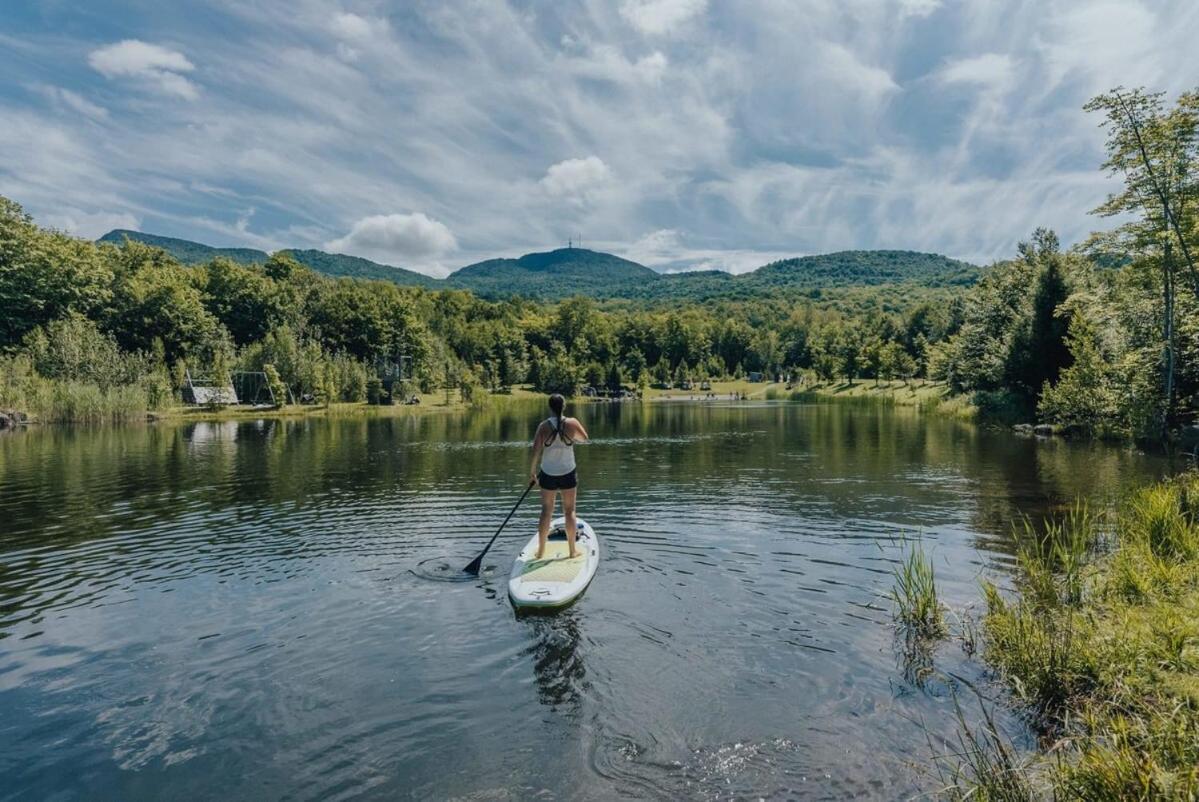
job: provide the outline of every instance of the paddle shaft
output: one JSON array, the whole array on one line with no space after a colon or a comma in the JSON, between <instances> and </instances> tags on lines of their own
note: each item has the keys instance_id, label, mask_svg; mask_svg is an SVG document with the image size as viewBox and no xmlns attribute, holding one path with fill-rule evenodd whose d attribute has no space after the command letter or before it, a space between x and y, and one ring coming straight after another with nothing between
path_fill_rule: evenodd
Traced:
<instances>
[{"instance_id":1,"label":"paddle shaft","mask_svg":"<svg viewBox=\"0 0 1199 802\"><path fill-rule=\"evenodd\" d=\"M503 529L515 513L528 494L536 483L531 481L526 488L508 515L504 520L481 553L464 568L464 571L471 574L478 575L481 567L481 561L494 543Z\"/></svg>"}]
</instances>

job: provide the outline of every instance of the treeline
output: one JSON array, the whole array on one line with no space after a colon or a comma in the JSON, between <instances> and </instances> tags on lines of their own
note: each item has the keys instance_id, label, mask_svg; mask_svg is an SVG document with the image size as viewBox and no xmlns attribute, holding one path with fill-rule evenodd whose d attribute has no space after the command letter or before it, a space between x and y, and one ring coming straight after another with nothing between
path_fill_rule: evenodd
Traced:
<instances>
[{"instance_id":1,"label":"treeline","mask_svg":"<svg viewBox=\"0 0 1199 802\"><path fill-rule=\"evenodd\" d=\"M518 299L488 302L461 290L432 291L377 281L329 278L299 265L285 252L268 257L263 265L244 265L222 258L186 267L160 249L136 242L94 244L38 227L13 200L0 199L0 347L6 355L0 385L0 405L59 409L74 394L98 409L115 393L118 407L154 409L176 400L188 373L209 383L226 384L231 370L266 371L287 386L282 395L319 401L366 401L385 366L402 364L413 389L458 388L468 399L526 382L541 390L572 393L584 384L615 389L660 382L809 370L825 379L923 376L930 348L961 325L963 305L923 301L904 315L887 310L883 291L847 312L807 299L798 303L763 299L662 309L605 307L579 295L553 305ZM73 408L59 410L61 418L80 417Z\"/></svg>"},{"instance_id":2,"label":"treeline","mask_svg":"<svg viewBox=\"0 0 1199 802\"><path fill-rule=\"evenodd\" d=\"M462 290L435 290L320 275L280 252L253 266L220 259L184 267L162 250L135 242L94 244L38 227L13 200L0 202L0 404L68 419L92 419L167 405L177 399L187 373L222 384L233 370L266 372L278 396L326 402L374 398L388 366L402 365L411 390L458 389L467 401L525 382L540 390L572 393L585 384L611 388L740 376L750 372L800 374L827 381L930 377L971 396L982 410L1015 420L1039 419L1091 433L1161 437L1193 422L1199 398L1199 284L1195 168L1199 101L1190 93L1168 108L1160 95L1120 89L1096 98L1087 108L1103 112L1109 133L1107 169L1123 177L1125 187L1096 210L1123 223L1066 253L1050 230L1039 229L1012 260L993 265L971 289L915 287L908 283L683 303L670 307L573 297L552 304L517 298L489 302Z\"/></svg>"}]
</instances>

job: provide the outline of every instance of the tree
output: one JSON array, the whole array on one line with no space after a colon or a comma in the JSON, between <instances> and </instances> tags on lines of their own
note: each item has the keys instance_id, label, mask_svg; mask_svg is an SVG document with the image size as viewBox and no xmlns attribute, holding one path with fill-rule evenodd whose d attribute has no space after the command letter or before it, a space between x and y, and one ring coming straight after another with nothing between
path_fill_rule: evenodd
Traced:
<instances>
[{"instance_id":1,"label":"tree","mask_svg":"<svg viewBox=\"0 0 1199 802\"><path fill-rule=\"evenodd\" d=\"M892 341L882 346L879 350L879 375L884 379L889 381L898 378L910 379L915 371L915 362L900 343Z\"/></svg>"},{"instance_id":2,"label":"tree","mask_svg":"<svg viewBox=\"0 0 1199 802\"><path fill-rule=\"evenodd\" d=\"M111 296L111 286L114 276L109 262L95 245L57 232L38 228L18 203L0 196L0 347L14 345L35 328L72 313L93 317L105 307Z\"/></svg>"},{"instance_id":3,"label":"tree","mask_svg":"<svg viewBox=\"0 0 1199 802\"><path fill-rule=\"evenodd\" d=\"M609 363L606 379L607 388L613 392L619 392L622 388L624 382L624 378L619 364L615 359Z\"/></svg>"},{"instance_id":4,"label":"tree","mask_svg":"<svg viewBox=\"0 0 1199 802\"><path fill-rule=\"evenodd\" d=\"M625 357L625 364L629 375L634 383L640 383L642 376L647 373L647 364L644 356L640 349L633 347L627 353Z\"/></svg>"},{"instance_id":5,"label":"tree","mask_svg":"<svg viewBox=\"0 0 1199 802\"><path fill-rule=\"evenodd\" d=\"M1094 329L1083 315L1076 313L1071 317L1069 325L1069 346L1073 359L1072 365L1063 370L1057 383L1045 387L1038 404L1038 412L1043 420L1093 433L1122 428L1117 400L1112 381L1111 372L1102 355Z\"/></svg>"},{"instance_id":6,"label":"tree","mask_svg":"<svg viewBox=\"0 0 1199 802\"><path fill-rule=\"evenodd\" d=\"M1199 127L1199 92L1183 93L1173 109L1166 110L1162 94L1121 87L1093 98L1084 108L1104 113L1104 126L1108 133L1106 169L1124 179L1123 190L1113 194L1094 212L1106 216L1132 214L1138 217L1118 227L1109 237L1124 246L1128 252L1150 255L1160 268L1161 377L1163 402L1159 430L1163 437L1177 419L1175 389L1177 365L1177 313L1178 253L1186 269L1192 294L1199 300L1199 271L1195 263L1195 239L1199 232L1194 206L1199 196L1199 177L1195 176Z\"/></svg>"},{"instance_id":7,"label":"tree","mask_svg":"<svg viewBox=\"0 0 1199 802\"><path fill-rule=\"evenodd\" d=\"M177 265L160 265L148 260L131 273L123 274L116 287L107 326L126 350L148 350L159 342L167 359L172 361L179 357L202 363L211 362L216 352L229 350L231 346L228 331L205 307L201 290L193 279L199 274Z\"/></svg>"},{"instance_id":8,"label":"tree","mask_svg":"<svg viewBox=\"0 0 1199 802\"><path fill-rule=\"evenodd\" d=\"M1062 270L1062 259L1056 234L1049 229L1037 228L1030 242L1021 242L1018 248L1021 257L1035 273L1035 285L1027 322L1021 322L1012 342L1005 373L1007 386L1023 397L1025 403L1031 411L1044 385L1056 381L1061 371L1071 363L1072 359L1066 340L1068 319L1059 312L1071 293Z\"/></svg>"},{"instance_id":9,"label":"tree","mask_svg":"<svg viewBox=\"0 0 1199 802\"><path fill-rule=\"evenodd\" d=\"M267 385L271 392L275 405L280 407L286 404L288 400L288 395L287 388L275 366L268 363L263 366L263 372L265 373Z\"/></svg>"},{"instance_id":10,"label":"tree","mask_svg":"<svg viewBox=\"0 0 1199 802\"><path fill-rule=\"evenodd\" d=\"M1104 125L1109 137L1107 143L1108 158L1104 165L1112 175L1123 175L1125 185L1122 192L1112 194L1095 212L1108 217L1131 211L1167 235L1167 240L1181 251L1189 272L1193 292L1199 298L1199 272L1194 259L1194 239L1199 231L1194 208L1199 196L1199 178L1195 170L1199 137L1199 91L1181 94L1174 109L1167 110L1163 104L1164 93L1119 87L1095 97L1084 106L1085 110L1102 112L1105 117Z\"/></svg>"},{"instance_id":11,"label":"tree","mask_svg":"<svg viewBox=\"0 0 1199 802\"><path fill-rule=\"evenodd\" d=\"M686 364L685 362L680 362L678 366L676 367L673 380L676 387L680 386L687 381L689 376Z\"/></svg>"}]
</instances>

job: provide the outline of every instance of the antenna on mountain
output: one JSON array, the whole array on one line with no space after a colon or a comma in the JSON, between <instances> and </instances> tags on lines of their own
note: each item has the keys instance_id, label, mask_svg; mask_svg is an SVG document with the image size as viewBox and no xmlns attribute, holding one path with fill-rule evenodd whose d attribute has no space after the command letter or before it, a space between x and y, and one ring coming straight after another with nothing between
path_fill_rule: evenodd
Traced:
<instances>
[{"instance_id":1,"label":"antenna on mountain","mask_svg":"<svg viewBox=\"0 0 1199 802\"><path fill-rule=\"evenodd\" d=\"M568 238L568 249L571 249L573 246L573 240L572 240Z\"/></svg>"}]
</instances>

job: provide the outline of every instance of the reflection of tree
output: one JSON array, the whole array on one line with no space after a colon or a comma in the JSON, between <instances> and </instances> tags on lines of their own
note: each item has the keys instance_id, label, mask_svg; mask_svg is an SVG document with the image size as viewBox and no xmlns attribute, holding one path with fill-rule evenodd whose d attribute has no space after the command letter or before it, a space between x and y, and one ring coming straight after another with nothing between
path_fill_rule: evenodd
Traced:
<instances>
[{"instance_id":1,"label":"reflection of tree","mask_svg":"<svg viewBox=\"0 0 1199 802\"><path fill-rule=\"evenodd\" d=\"M448 491L461 528L504 516L525 477L528 439L545 410L544 404L512 402L460 413L289 419L227 423L84 428L45 427L0 437L0 563L0 617L37 614L38 589L54 581L34 569L40 554L116 536L128 556L116 561L104 549L79 549L69 556L80 587L107 587L152 560L152 551L172 548L171 538L204 540L215 547L274 535L277 549L332 544L324 517L352 510L371 517L361 521L393 534L426 536L429 517L410 523L411 512ZM1125 449L1055 441L1038 443L910 409L858 402L807 404L576 404L571 410L584 420L595 442L580 449L581 511L635 517L645 505L738 501L768 504L807 517L819 501L821 514L840 521L868 517L907 526L959 515L965 503L987 549L1010 549L1011 525L1024 513L1037 520L1082 496L1115 496L1164 466ZM131 535L169 532L179 520L185 523L169 537L159 534L131 545Z\"/></svg>"},{"instance_id":2,"label":"reflection of tree","mask_svg":"<svg viewBox=\"0 0 1199 802\"><path fill-rule=\"evenodd\" d=\"M533 658L540 702L555 711L563 709L572 714L578 714L585 685L586 669L579 649L580 635L577 617L573 610L547 614L523 613L535 640L525 653Z\"/></svg>"}]
</instances>

